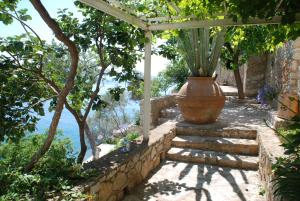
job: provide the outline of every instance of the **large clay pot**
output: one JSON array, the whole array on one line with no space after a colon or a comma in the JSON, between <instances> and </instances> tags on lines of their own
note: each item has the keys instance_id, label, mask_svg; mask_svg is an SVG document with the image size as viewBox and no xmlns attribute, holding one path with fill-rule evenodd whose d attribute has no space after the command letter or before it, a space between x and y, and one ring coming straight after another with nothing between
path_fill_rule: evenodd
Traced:
<instances>
[{"instance_id":1,"label":"large clay pot","mask_svg":"<svg viewBox=\"0 0 300 201\"><path fill-rule=\"evenodd\" d=\"M206 124L215 122L224 106L225 102L225 97L219 85L210 77L189 77L187 82L181 88L176 97L177 102L181 111L181 113L185 121L192 123L201 124Z\"/></svg>"}]
</instances>

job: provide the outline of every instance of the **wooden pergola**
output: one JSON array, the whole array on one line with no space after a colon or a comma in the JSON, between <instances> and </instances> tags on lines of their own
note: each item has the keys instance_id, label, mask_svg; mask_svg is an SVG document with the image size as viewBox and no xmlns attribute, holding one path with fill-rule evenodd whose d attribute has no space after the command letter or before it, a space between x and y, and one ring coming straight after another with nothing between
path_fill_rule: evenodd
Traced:
<instances>
[{"instance_id":1,"label":"wooden pergola","mask_svg":"<svg viewBox=\"0 0 300 201\"><path fill-rule=\"evenodd\" d=\"M188 16L184 17L180 16L164 16L152 18L143 17L138 17L133 10L123 5L117 0L107 0L107 2L102 0L78 0L85 4L95 8L101 11L142 29L145 30L145 35L148 39L148 41L145 45L144 68L144 93L143 116L143 139L148 140L149 136L150 126L151 104L150 106L151 82L151 49L152 31L163 30L186 29L209 27L224 26L256 25L263 24L280 24L282 17L277 15L270 20L266 20L257 18L250 18L247 22L243 22L240 20L236 21L236 22L231 19L227 18L225 13L221 13L217 15L221 19L215 19L203 20L198 18L194 16ZM170 2L170 4L178 14L180 10L174 3ZM296 14L295 23L300 23L300 13Z\"/></svg>"}]
</instances>

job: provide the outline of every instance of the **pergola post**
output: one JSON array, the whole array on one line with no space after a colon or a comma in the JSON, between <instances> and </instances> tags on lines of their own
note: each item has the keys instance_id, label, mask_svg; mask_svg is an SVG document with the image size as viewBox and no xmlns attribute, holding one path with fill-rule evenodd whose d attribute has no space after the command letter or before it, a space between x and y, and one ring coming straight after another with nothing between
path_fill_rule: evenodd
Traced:
<instances>
[{"instance_id":1,"label":"pergola post","mask_svg":"<svg viewBox=\"0 0 300 201\"><path fill-rule=\"evenodd\" d=\"M146 141L149 139L150 124L151 106L150 102L151 94L151 49L152 35L151 31L146 31L146 33L145 35L148 40L147 41L145 44L145 48L144 67L144 95L143 114L143 140Z\"/></svg>"}]
</instances>

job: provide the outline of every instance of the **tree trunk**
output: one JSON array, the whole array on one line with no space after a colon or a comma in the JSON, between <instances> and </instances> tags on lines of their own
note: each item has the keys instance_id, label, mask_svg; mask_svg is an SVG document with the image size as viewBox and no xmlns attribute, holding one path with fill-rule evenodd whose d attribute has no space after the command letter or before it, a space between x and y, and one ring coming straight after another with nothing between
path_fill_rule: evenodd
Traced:
<instances>
[{"instance_id":1,"label":"tree trunk","mask_svg":"<svg viewBox=\"0 0 300 201\"><path fill-rule=\"evenodd\" d=\"M239 69L240 68L233 70L236 83L238 91L238 98L240 99L244 99L245 97L243 89L243 85L240 74Z\"/></svg>"},{"instance_id":2,"label":"tree trunk","mask_svg":"<svg viewBox=\"0 0 300 201\"><path fill-rule=\"evenodd\" d=\"M80 143L81 149L79 154L77 158L77 163L81 163L80 164L83 162L87 149L87 147L85 141L84 134L85 126L85 122L81 122L79 125Z\"/></svg>"},{"instance_id":3,"label":"tree trunk","mask_svg":"<svg viewBox=\"0 0 300 201\"><path fill-rule=\"evenodd\" d=\"M239 61L240 51L241 50L237 49L234 54L233 59L233 63L234 63L236 67L237 68L233 70L236 83L238 91L238 98L240 99L244 99L245 97L243 89L243 85L240 74L239 69Z\"/></svg>"},{"instance_id":4,"label":"tree trunk","mask_svg":"<svg viewBox=\"0 0 300 201\"><path fill-rule=\"evenodd\" d=\"M25 172L28 172L32 170L34 166L38 161L49 149L55 136L57 127L58 124L61 116L61 112L62 112L65 100L65 98L64 100L61 94L58 98L58 101L56 107L55 112L52 119L48 133L47 139L44 142L44 143L40 149L32 156L31 160L27 165L25 168Z\"/></svg>"},{"instance_id":5,"label":"tree trunk","mask_svg":"<svg viewBox=\"0 0 300 201\"><path fill-rule=\"evenodd\" d=\"M57 104L55 110L49 129L47 138L42 146L39 151L36 152L32 157L29 163L26 165L25 170L27 172L31 171L39 160L49 149L55 136L63 108L66 101L66 97L74 85L74 80L77 73L78 64L79 58L79 54L76 45L67 37L64 34L55 20L53 20L43 5L39 0L30 0L31 3L47 25L54 33L57 39L63 43L67 46L71 56L71 65L69 74L64 87L59 94Z\"/></svg>"},{"instance_id":6,"label":"tree trunk","mask_svg":"<svg viewBox=\"0 0 300 201\"><path fill-rule=\"evenodd\" d=\"M86 121L85 126L85 133L89 141L92 151L93 156L93 160L97 159L99 158L99 154L98 149L96 143L96 138L91 131Z\"/></svg>"}]
</instances>

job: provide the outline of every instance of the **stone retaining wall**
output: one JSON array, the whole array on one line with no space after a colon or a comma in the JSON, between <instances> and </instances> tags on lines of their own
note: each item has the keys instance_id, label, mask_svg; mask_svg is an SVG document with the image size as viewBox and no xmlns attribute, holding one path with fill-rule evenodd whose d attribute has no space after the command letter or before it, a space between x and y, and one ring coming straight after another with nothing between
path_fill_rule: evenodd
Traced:
<instances>
[{"instance_id":1,"label":"stone retaining wall","mask_svg":"<svg viewBox=\"0 0 300 201\"><path fill-rule=\"evenodd\" d=\"M273 55L269 56L266 74L266 82L270 85L275 88L280 89L281 93L286 94L300 94L300 81L299 77L300 71L300 36L294 42L292 41L285 43L283 47L277 50L277 52ZM258 139L260 147L260 163L259 170L262 182L266 191L266 201L281 201L280 197L275 197L273 193L274 191L273 187L276 176L272 171L272 165L276 162L276 158L284 156L284 150L282 146L279 138L274 131L269 128L265 127L260 127L258 130ZM276 117L277 112L275 111L269 113L267 120L276 128L286 125L290 123L288 122L280 120Z\"/></svg>"},{"instance_id":2,"label":"stone retaining wall","mask_svg":"<svg viewBox=\"0 0 300 201\"><path fill-rule=\"evenodd\" d=\"M234 75L233 70L230 70L226 69L226 67L222 65L218 65L216 69L217 78L216 80L220 85L231 86L236 86L236 83ZM246 65L243 65L239 67L240 74L241 76L241 80L244 80L244 72Z\"/></svg>"},{"instance_id":3,"label":"stone retaining wall","mask_svg":"<svg viewBox=\"0 0 300 201\"><path fill-rule=\"evenodd\" d=\"M243 82L244 91L246 96L256 96L259 89L263 87L264 84L268 84L274 88L281 90L283 93L296 94L300 95L300 76L299 78L300 70L300 36L294 41L289 41L285 43L282 47L277 49L273 54L265 54L258 56L252 56L248 59L247 63L240 67L240 72ZM217 80L221 83L236 86L232 71L229 71L220 66L217 70L219 76Z\"/></svg>"},{"instance_id":4,"label":"stone retaining wall","mask_svg":"<svg viewBox=\"0 0 300 201\"><path fill-rule=\"evenodd\" d=\"M250 97L252 96L256 96L259 89L263 87L265 83L265 75L267 63L267 56L268 55L265 54L258 56L251 56L248 60L247 64L245 65L243 85L245 95Z\"/></svg>"},{"instance_id":5,"label":"stone retaining wall","mask_svg":"<svg viewBox=\"0 0 300 201\"><path fill-rule=\"evenodd\" d=\"M98 176L82 186L84 192L91 196L91 200L100 201L121 201L125 193L130 191L148 177L152 170L159 166L160 162L165 157L166 151L170 148L172 139L175 137L175 123L168 122L161 125L154 129L150 132L149 141L145 143L133 144L132 149L129 153L121 153L120 150L116 150L101 158L95 161L93 161L85 165L85 168L93 168L100 172Z\"/></svg>"},{"instance_id":6,"label":"stone retaining wall","mask_svg":"<svg viewBox=\"0 0 300 201\"><path fill-rule=\"evenodd\" d=\"M158 124L158 118L159 120L161 110L168 108L173 107L176 105L175 95L170 95L166 96L153 98L152 97L150 102L151 104L151 119L150 126L151 124L151 129L155 128ZM143 119L143 101L141 101L140 107L140 111L141 119ZM143 123L141 120L141 124Z\"/></svg>"},{"instance_id":7,"label":"stone retaining wall","mask_svg":"<svg viewBox=\"0 0 300 201\"><path fill-rule=\"evenodd\" d=\"M273 181L275 177L275 176L272 171L272 166L276 161L276 157L280 157L284 155L284 151L279 138L274 132L273 130L265 126L262 126L258 128L258 134L259 150L259 171L261 179L263 184L263 188L265 191L266 201L280 201L280 197L275 197L273 193L274 191L273 186L274 182Z\"/></svg>"},{"instance_id":8,"label":"stone retaining wall","mask_svg":"<svg viewBox=\"0 0 300 201\"><path fill-rule=\"evenodd\" d=\"M297 81L297 88L298 96L300 96L300 75L299 77L300 73L300 37L299 37L294 41L293 56L293 65L294 75L292 75L298 79L296 79Z\"/></svg>"}]
</instances>

